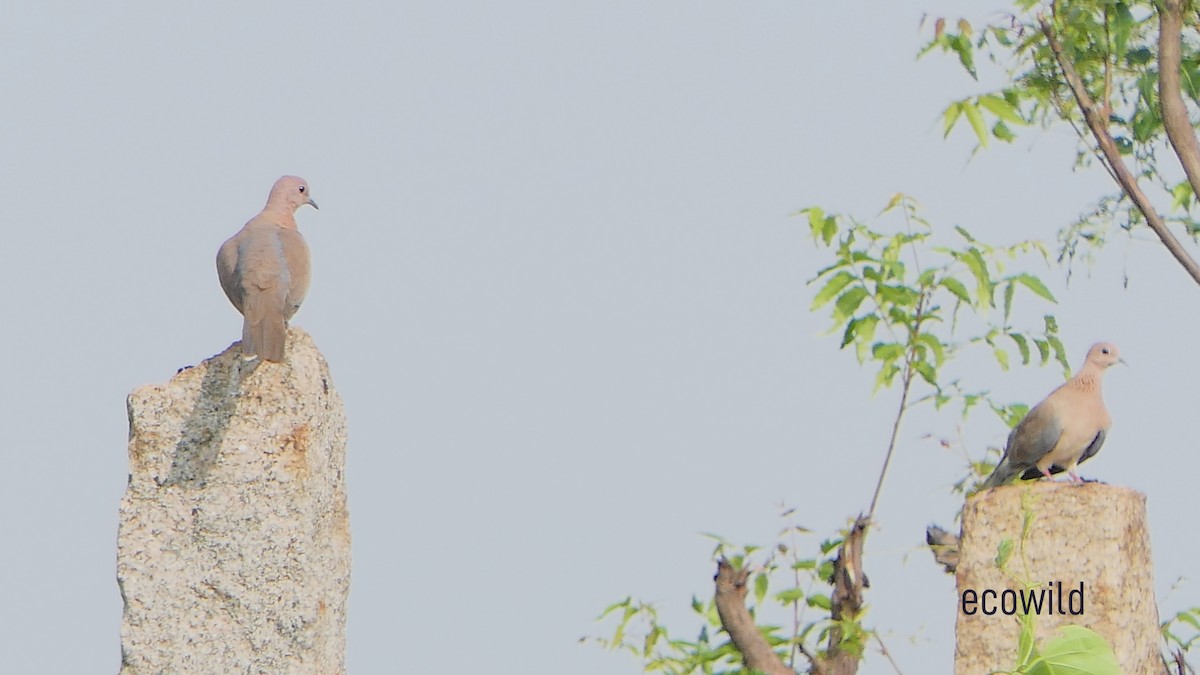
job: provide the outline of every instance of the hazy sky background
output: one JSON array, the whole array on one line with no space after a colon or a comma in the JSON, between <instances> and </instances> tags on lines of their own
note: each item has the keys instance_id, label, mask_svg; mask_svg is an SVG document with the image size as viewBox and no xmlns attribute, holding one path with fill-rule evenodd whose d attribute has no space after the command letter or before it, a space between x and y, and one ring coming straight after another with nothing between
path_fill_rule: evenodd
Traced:
<instances>
[{"instance_id":1,"label":"hazy sky background","mask_svg":"<svg viewBox=\"0 0 1200 675\"><path fill-rule=\"evenodd\" d=\"M294 323L310 331L328 360L351 424L348 469L354 561L346 659L351 673L443 672L447 660L497 673L637 674L639 662L577 641L612 629L592 621L604 606L629 594L657 603L671 628L694 638L690 597L711 595L710 531L740 542L771 543L784 502L815 532L810 549L868 505L896 406L895 391L871 397L872 376L825 334L826 316L810 314L807 281L826 261L793 211L814 204L870 220L897 190L916 195L939 228L963 225L991 243L1047 238L1111 186L1100 170L1072 173L1075 140L1068 130L1025 132L1019 142L975 156L965 127L943 142L938 115L948 102L984 90L945 56L915 61L922 12L983 19L1001 0L865 3L652 1L512 2L21 3L4 9L0 26L0 195L5 221L0 257L5 368L0 423L1 651L6 672L75 675L117 671L121 602L115 580L116 511L127 477L125 395L136 386L163 381L239 339L241 320L217 286L215 250L262 206L273 180L287 172L307 177L322 209L298 214L313 255L313 286ZM1034 267L1051 285L1073 368L1094 340L1116 341L1132 366L1109 372L1106 397L1116 423L1103 452L1082 473L1147 493L1161 613L1200 604L1197 582L1167 591L1200 557L1190 520L1200 459L1192 451L1199 291L1147 232L1113 240L1091 273ZM953 585L920 545L927 522L952 523L963 459L922 436L955 436L957 416L918 414L906 423L867 552L870 617L906 674L950 672L956 606ZM1004 400L1037 401L1062 379L1056 368L1000 371L983 355L961 373ZM973 454L1004 441L1004 426L981 413L963 429ZM892 672L873 647L863 674Z\"/></svg>"}]
</instances>

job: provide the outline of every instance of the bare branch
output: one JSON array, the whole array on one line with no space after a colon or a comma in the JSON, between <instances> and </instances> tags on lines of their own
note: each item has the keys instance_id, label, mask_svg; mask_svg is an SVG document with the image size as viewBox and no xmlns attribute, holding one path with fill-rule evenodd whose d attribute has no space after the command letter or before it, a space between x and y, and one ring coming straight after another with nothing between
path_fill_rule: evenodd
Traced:
<instances>
[{"instance_id":1,"label":"bare branch","mask_svg":"<svg viewBox=\"0 0 1200 675\"><path fill-rule=\"evenodd\" d=\"M1130 198L1146 220L1147 224L1156 234L1171 254L1195 281L1200 285L1200 267L1169 229L1157 212L1122 159L1115 141L1108 130L1108 119L1094 103L1072 63L1065 55L1050 23L1044 17L1040 22L1040 26L1091 132L1098 143L1104 159L1109 166L1119 186Z\"/></svg>"},{"instance_id":2,"label":"bare branch","mask_svg":"<svg viewBox=\"0 0 1200 675\"><path fill-rule=\"evenodd\" d=\"M862 568L862 557L864 541L870 521L868 516L860 515L844 540L834 564L833 581L833 590L831 598L831 620L835 623L830 630L828 642L829 648L821 658L824 675L855 675L860 661L860 655L848 650L842 643L845 636L840 621L858 621L864 604L863 590L870 585Z\"/></svg>"},{"instance_id":3,"label":"bare branch","mask_svg":"<svg viewBox=\"0 0 1200 675\"><path fill-rule=\"evenodd\" d=\"M759 630L745 605L745 598L748 590L746 584L750 573L749 569L735 570L727 560L723 558L718 561L718 569L715 578L715 603L722 626L729 635L734 645L742 655L747 668L773 675L795 675L795 671L784 664ZM825 674L814 664L814 673Z\"/></svg>"},{"instance_id":4,"label":"bare branch","mask_svg":"<svg viewBox=\"0 0 1200 675\"><path fill-rule=\"evenodd\" d=\"M1180 161L1195 194L1200 195L1200 146L1194 133L1182 95L1180 74L1183 13L1183 3L1179 0L1165 0L1160 11L1159 60L1160 64L1159 83L1159 92L1162 120L1168 137Z\"/></svg>"}]
</instances>

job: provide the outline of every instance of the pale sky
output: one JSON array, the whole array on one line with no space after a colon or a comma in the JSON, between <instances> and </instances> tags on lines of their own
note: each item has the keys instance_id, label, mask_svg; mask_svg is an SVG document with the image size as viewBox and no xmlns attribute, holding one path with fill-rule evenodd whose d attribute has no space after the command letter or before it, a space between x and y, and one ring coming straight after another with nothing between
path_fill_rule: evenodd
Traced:
<instances>
[{"instance_id":1,"label":"pale sky","mask_svg":"<svg viewBox=\"0 0 1200 675\"><path fill-rule=\"evenodd\" d=\"M635 674L642 670L632 657L577 642L612 628L592 621L606 605L627 595L655 602L679 637L695 637L690 597L712 595L711 531L737 542L769 544L780 525L778 504L793 505L816 546L869 504L898 393L871 394L872 376L826 334L826 315L809 313L809 279L827 260L791 213L810 204L871 219L896 191L914 194L940 229L959 224L995 245L1054 234L1112 185L1098 169L1073 174L1074 139L1068 130L1037 131L973 157L965 128L943 141L938 116L948 102L982 91L947 56L915 61L922 13L986 17L1001 0L872 3L520 2L21 3L0 20L0 197L7 225L0 253L6 368L1 392L0 573L0 651L10 672L83 675L117 671L121 602L114 576L117 508L127 477L125 395L136 386L163 381L239 339L241 320L219 288L213 263L217 247L261 208L273 180L286 172L307 178L322 209L297 216L313 255L313 287L293 323L310 332L328 360L349 419L348 485L354 551L346 662L351 673L443 672L445 654L493 673ZM1108 373L1105 395L1115 423L1105 448L1081 473L1147 493L1161 614L1200 604L1200 584L1167 590L1200 559L1200 541L1188 535L1199 463L1191 434L1200 292L1147 232L1115 237L1092 271L1036 268L1061 300L1057 312L1073 368L1093 341L1115 341L1131 365ZM952 524L963 460L922 436L956 436L957 415L920 413L906 423L867 552L869 618L906 674L950 672L955 590L921 544L926 523ZM962 375L1005 400L1037 401L1062 379L1056 368L999 371L986 358L960 364ZM972 454L1004 441L1004 426L982 413L962 427ZM872 648L864 675L893 672Z\"/></svg>"}]
</instances>

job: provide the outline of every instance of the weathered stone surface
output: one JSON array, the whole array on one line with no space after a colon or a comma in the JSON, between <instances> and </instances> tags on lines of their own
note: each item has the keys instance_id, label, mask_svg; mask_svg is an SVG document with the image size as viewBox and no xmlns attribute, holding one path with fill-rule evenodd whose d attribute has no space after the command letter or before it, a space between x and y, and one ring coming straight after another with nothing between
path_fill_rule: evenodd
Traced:
<instances>
[{"instance_id":1,"label":"weathered stone surface","mask_svg":"<svg viewBox=\"0 0 1200 675\"><path fill-rule=\"evenodd\" d=\"M120 506L117 574L124 604L121 675L172 673L344 673L344 632L350 572L349 524L343 476L346 440L344 411L325 362L306 332L290 329L284 363L244 361L235 346L162 384L138 388L128 397L130 481Z\"/></svg>"},{"instance_id":2,"label":"weathered stone surface","mask_svg":"<svg viewBox=\"0 0 1200 675\"><path fill-rule=\"evenodd\" d=\"M981 675L1013 667L1018 643L1018 619L999 611L988 617L976 603L974 616L964 613L964 592L1002 591L1023 588L1018 580L1004 574L994 563L1001 540L1010 538L1015 544L1008 567L1015 576L1054 592L1054 606L1036 613L1038 641L1052 637L1060 625L1077 624L1090 628L1108 639L1125 675L1159 675L1162 671L1159 649L1160 641L1144 495L1130 489L1095 483L1076 485L1044 481L989 489L969 499L964 509L960 556L957 572L956 675ZM1023 553L1019 546L1025 512L1033 515ZM1082 615L1070 614L1081 605L1074 600L1082 600ZM992 600L992 608L999 608L999 600ZM1057 582L1062 582L1061 603Z\"/></svg>"}]
</instances>

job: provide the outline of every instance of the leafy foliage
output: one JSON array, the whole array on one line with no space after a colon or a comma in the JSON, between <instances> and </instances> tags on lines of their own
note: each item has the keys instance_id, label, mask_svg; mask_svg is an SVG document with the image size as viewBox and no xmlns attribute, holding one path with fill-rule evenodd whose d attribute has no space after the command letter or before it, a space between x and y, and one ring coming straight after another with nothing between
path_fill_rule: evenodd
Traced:
<instances>
[{"instance_id":1,"label":"leafy foliage","mask_svg":"<svg viewBox=\"0 0 1200 675\"><path fill-rule=\"evenodd\" d=\"M938 409L957 399L965 417L977 403L984 403L1011 426L1025 413L1025 406L996 404L983 392L969 393L944 377L947 364L969 347L983 347L1004 370L1015 363L1068 366L1053 316L1043 314L1039 331L1016 326L1014 308L1019 300L1054 303L1054 296L1041 280L1030 273L1006 271L1009 265L1025 255L1046 259L1044 247L1032 241L999 248L982 242L961 227L955 228L956 247L934 245L932 225L924 220L914 199L896 194L881 215L899 215L904 227L890 233L815 207L803 210L816 245L831 252L833 259L810 283L817 287L811 307L813 311L828 309L842 349L852 348L859 362L876 368L876 390L901 384L906 401L909 387L921 382L929 394L900 407L899 419L909 406L931 401ZM818 555L800 555L799 538L810 532L791 522L771 547L736 546L715 535L714 560L725 557L737 570L751 569L752 611L766 639L783 661L795 667L799 655L811 660L831 634L841 635L838 648L860 658L875 634L861 623L862 615L835 622L831 615L832 600L827 592L843 535L821 542ZM591 639L607 648L627 652L642 660L646 672L745 674L740 655L729 639L716 639L722 628L714 603L693 597L691 605L702 626L694 639L677 637L661 622L655 606L628 597L609 606L598 619L613 622L612 636ZM764 612L781 608L792 616L789 627L761 623Z\"/></svg>"},{"instance_id":2,"label":"leafy foliage","mask_svg":"<svg viewBox=\"0 0 1200 675\"><path fill-rule=\"evenodd\" d=\"M1194 240L1200 233L1200 223L1191 214L1196 199L1190 184L1180 176L1173 162L1160 165L1160 154L1168 148L1159 101L1157 48L1158 22L1154 0L1016 0L1011 11L980 27L962 19L952 23L940 18L934 21L934 34L919 55L937 51L954 55L968 75L979 80L978 62L987 62L999 70L1007 83L995 91L950 103L942 117L946 136L965 118L981 150L993 138L1010 142L1026 125L1048 128L1065 124L1081 139L1076 166L1088 166L1102 155L1059 65L1045 30L1053 33L1087 94L1108 121L1108 131L1122 156L1134 165L1136 177L1166 215L1164 221L1181 226ZM1121 190L1098 200L1075 226L1063 228L1060 259L1070 259L1104 243L1107 233L1115 228L1128 231L1144 223L1144 217ZM1182 58L1182 95L1193 104L1200 104L1200 44L1184 39ZM1184 16L1193 28L1200 26L1200 17L1189 11Z\"/></svg>"},{"instance_id":3,"label":"leafy foliage","mask_svg":"<svg viewBox=\"0 0 1200 675\"><path fill-rule=\"evenodd\" d=\"M763 634L785 662L794 664L800 653L815 653L817 643L826 639L832 624L828 617L831 600L823 590L830 581L840 538L828 539L818 544L819 555L807 557L800 553L800 539L810 537L811 532L793 521L794 509L786 509L782 515L787 523L771 546L735 545L715 535L706 535L716 541L712 560L725 558L737 569L750 568L751 613L757 617L768 612L779 613L780 607L791 616L791 626L761 625ZM605 647L629 653L642 660L645 671L681 675L696 673L716 675L751 675L743 666L740 654L727 638L715 642L713 636L723 634L714 602L692 597L691 608L702 624L695 639L678 638L660 621L657 609L653 605L627 598L608 606L598 619L613 622L611 637L590 639ZM842 641L861 651L870 634L855 623Z\"/></svg>"},{"instance_id":4,"label":"leafy foliage","mask_svg":"<svg viewBox=\"0 0 1200 675\"><path fill-rule=\"evenodd\" d=\"M945 382L944 367L968 346L986 346L1002 369L1011 368L1014 353L1021 364L1057 362L1068 375L1070 369L1053 315L1044 315L1040 330L1023 329L1013 324L1013 307L1019 291L1053 304L1055 296L1039 278L1026 272L1004 272L1010 263L1024 255L1047 256L1042 243L1026 241L1002 248L985 244L961 227L954 227L959 243L953 247L932 245L933 227L921 215L916 201L898 193L886 206L882 214L899 213L904 226L890 235L846 216L829 215L816 206L804 210L815 243L832 250L835 262L819 271L811 283L821 283L810 308L815 310L831 305L832 330L841 333L841 348L853 348L859 362L876 367L876 389L917 376L933 390L927 398L940 408L955 399L961 402L964 414L979 402L986 402L1011 426L1021 417L1012 408L992 402L984 393L965 393L956 381ZM968 313L973 321L962 321Z\"/></svg>"}]
</instances>

